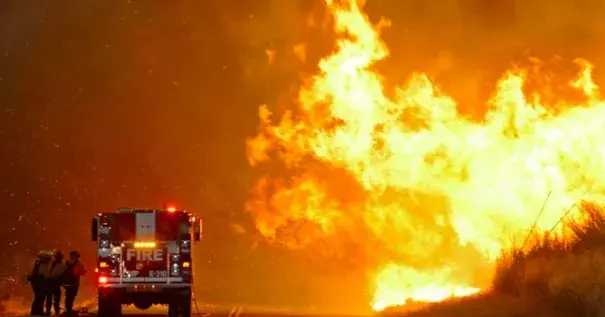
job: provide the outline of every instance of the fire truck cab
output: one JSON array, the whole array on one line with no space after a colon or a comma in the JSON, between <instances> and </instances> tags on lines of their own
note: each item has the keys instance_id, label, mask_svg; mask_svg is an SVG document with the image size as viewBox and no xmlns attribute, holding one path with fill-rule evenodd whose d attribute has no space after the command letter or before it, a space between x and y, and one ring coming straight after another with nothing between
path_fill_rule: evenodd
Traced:
<instances>
[{"instance_id":1,"label":"fire truck cab","mask_svg":"<svg viewBox=\"0 0 605 317\"><path fill-rule=\"evenodd\" d=\"M189 317L191 313L193 276L192 245L201 240L202 224L201 219L184 210L168 207L159 210L151 209L121 208L114 212L100 213L92 219L92 240L96 242L98 254L96 272L96 281L98 297L98 316L121 316L122 306L132 304L139 309L145 310L155 304L168 305L168 315Z\"/></svg>"}]
</instances>

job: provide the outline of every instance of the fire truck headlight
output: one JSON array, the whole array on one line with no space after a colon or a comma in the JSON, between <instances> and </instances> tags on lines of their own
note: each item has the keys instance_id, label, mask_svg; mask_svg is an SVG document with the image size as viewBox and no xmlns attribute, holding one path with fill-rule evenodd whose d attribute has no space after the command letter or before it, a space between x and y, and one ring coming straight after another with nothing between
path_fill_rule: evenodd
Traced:
<instances>
[{"instance_id":1,"label":"fire truck headlight","mask_svg":"<svg viewBox=\"0 0 605 317\"><path fill-rule=\"evenodd\" d=\"M184 248L189 248L190 246L190 241L188 240L182 240L181 243L181 247Z\"/></svg>"},{"instance_id":2,"label":"fire truck headlight","mask_svg":"<svg viewBox=\"0 0 605 317\"><path fill-rule=\"evenodd\" d=\"M181 257L177 254L173 254L172 257L172 261L174 262L178 262L180 258Z\"/></svg>"},{"instance_id":3,"label":"fire truck headlight","mask_svg":"<svg viewBox=\"0 0 605 317\"><path fill-rule=\"evenodd\" d=\"M178 263L173 263L172 267L173 265L173 269L178 269L179 265Z\"/></svg>"},{"instance_id":4,"label":"fire truck headlight","mask_svg":"<svg viewBox=\"0 0 605 317\"><path fill-rule=\"evenodd\" d=\"M113 268L110 273L112 276L117 276L118 274L118 273L117 269Z\"/></svg>"},{"instance_id":5,"label":"fire truck headlight","mask_svg":"<svg viewBox=\"0 0 605 317\"><path fill-rule=\"evenodd\" d=\"M152 241L138 241L134 243L134 247L137 248L154 248L157 246L156 242Z\"/></svg>"},{"instance_id":6,"label":"fire truck headlight","mask_svg":"<svg viewBox=\"0 0 605 317\"><path fill-rule=\"evenodd\" d=\"M173 268L172 272L172 276L178 276L179 274L179 269L177 268Z\"/></svg>"},{"instance_id":7,"label":"fire truck headlight","mask_svg":"<svg viewBox=\"0 0 605 317\"><path fill-rule=\"evenodd\" d=\"M100 248L109 248L109 241L107 240L100 240L99 243Z\"/></svg>"}]
</instances>

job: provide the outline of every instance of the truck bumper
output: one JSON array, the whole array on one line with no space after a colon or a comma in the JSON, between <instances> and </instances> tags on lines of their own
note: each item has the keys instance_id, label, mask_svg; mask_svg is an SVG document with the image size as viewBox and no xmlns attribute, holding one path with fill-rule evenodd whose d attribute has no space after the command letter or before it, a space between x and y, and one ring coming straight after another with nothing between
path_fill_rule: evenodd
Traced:
<instances>
[{"instance_id":1,"label":"truck bumper","mask_svg":"<svg viewBox=\"0 0 605 317\"><path fill-rule=\"evenodd\" d=\"M138 283L140 284L131 283L127 284L121 283L123 284L109 284L103 285L98 287L98 293L111 292L111 293L118 292L136 293L140 292L166 292L191 291L191 284L183 283L160 284Z\"/></svg>"},{"instance_id":2,"label":"truck bumper","mask_svg":"<svg viewBox=\"0 0 605 317\"><path fill-rule=\"evenodd\" d=\"M154 304L167 304L172 301L192 296L191 295L191 284L107 284L97 288L99 298L110 299L113 301L117 301L123 304L130 304L142 300L148 301Z\"/></svg>"}]
</instances>

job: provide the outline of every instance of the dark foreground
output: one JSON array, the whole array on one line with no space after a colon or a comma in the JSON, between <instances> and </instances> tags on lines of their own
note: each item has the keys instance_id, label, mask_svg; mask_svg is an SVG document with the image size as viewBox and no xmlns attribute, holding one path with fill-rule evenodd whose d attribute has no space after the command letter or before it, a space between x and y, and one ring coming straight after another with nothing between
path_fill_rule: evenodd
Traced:
<instances>
[{"instance_id":1,"label":"dark foreground","mask_svg":"<svg viewBox=\"0 0 605 317\"><path fill-rule=\"evenodd\" d=\"M238 307L226 308L206 308L200 307L198 313L197 308L193 307L192 316L223 317L261 317L265 316L270 317L283 317L287 316L294 317L371 317L359 315L355 316L349 315L323 314L314 313L294 312L259 309L248 308L237 306ZM167 316L167 312L165 308L160 307L156 308L155 307L145 311L139 311L135 309L124 309L123 314L125 316L145 316L154 317Z\"/></svg>"},{"instance_id":2,"label":"dark foreground","mask_svg":"<svg viewBox=\"0 0 605 317\"><path fill-rule=\"evenodd\" d=\"M371 317L367 315L350 315L330 314L314 313L294 312L270 310L246 309L241 307L225 308L199 308L199 313L193 306L192 316L217 317L287 317L285 316L294 317ZM152 317L156 317L167 316L167 309L160 307L153 307L143 312L133 308L125 308L123 311L123 316ZM90 314L81 316L96 316L95 312L90 312Z\"/></svg>"}]
</instances>

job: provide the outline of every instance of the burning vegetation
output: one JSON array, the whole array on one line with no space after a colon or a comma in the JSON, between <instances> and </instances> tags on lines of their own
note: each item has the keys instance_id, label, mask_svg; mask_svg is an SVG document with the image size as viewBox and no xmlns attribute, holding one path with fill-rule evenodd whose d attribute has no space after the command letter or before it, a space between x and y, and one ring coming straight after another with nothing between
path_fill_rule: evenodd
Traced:
<instances>
[{"instance_id":1,"label":"burning vegetation","mask_svg":"<svg viewBox=\"0 0 605 317\"><path fill-rule=\"evenodd\" d=\"M603 277L605 265L605 210L603 206L585 202L580 207L582 219L566 220L563 226L567 231L567 235L532 234L524 247L519 247L506 251L499 260L492 286L483 294L457 300L447 301L429 306L420 306L419 310L408 314L415 317L426 316L591 316L601 316L604 310L603 303L605 299L605 281ZM402 310L409 312L419 307L413 305L409 307L392 307L385 310L383 315L399 314Z\"/></svg>"},{"instance_id":2,"label":"burning vegetation","mask_svg":"<svg viewBox=\"0 0 605 317\"><path fill-rule=\"evenodd\" d=\"M586 253L585 246L599 239L603 216L600 209L592 205L575 206L578 201L601 201L605 192L605 103L592 79L593 65L581 59L573 61L577 67L577 76L569 78L569 91L563 98L544 87L528 89L530 82L534 86L551 82L548 76L540 76L540 61L532 60L532 68L515 67L502 76L487 104L488 111L480 120L461 115L457 102L439 90L426 73L413 75L406 84L391 90L373 66L390 55L387 46L380 38L380 27L388 26L388 20L373 26L357 1L324 0L332 19L337 38L334 52L320 61L316 75L310 77L300 90L296 107L276 119L265 104L259 108L260 134L246 141L251 166L269 166L259 181L246 208L255 218L258 231L274 243L291 248L312 248L339 257L354 256L366 265L373 297L369 304L376 311L413 302L439 302L452 297L464 297L492 290L492 293L536 293L556 297L570 295L560 302L573 301L571 295L586 301L597 293L571 288L586 272L560 273L569 270L575 253L591 255L577 265L595 263L593 253ZM538 241L527 242L528 232L546 236ZM501 254L511 254L511 263L502 259ZM527 251L525 244L536 246Z\"/></svg>"}]
</instances>

